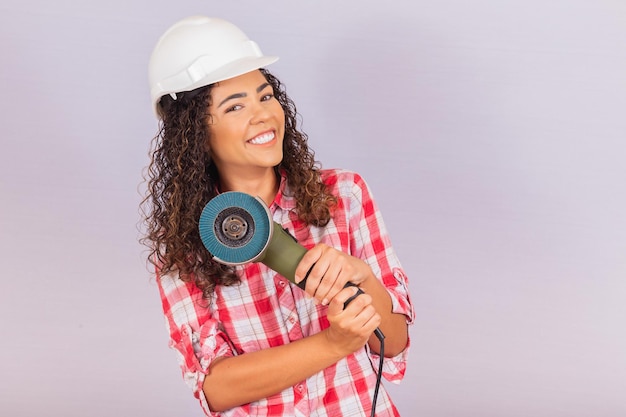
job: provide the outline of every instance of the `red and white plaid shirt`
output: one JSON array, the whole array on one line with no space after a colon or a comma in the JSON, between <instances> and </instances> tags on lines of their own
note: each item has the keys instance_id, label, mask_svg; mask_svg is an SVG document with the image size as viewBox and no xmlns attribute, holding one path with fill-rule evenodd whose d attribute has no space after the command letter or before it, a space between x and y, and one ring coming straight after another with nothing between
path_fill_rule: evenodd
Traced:
<instances>
[{"instance_id":1,"label":"red and white plaid shirt","mask_svg":"<svg viewBox=\"0 0 626 417\"><path fill-rule=\"evenodd\" d=\"M325 369L276 395L219 413L210 411L201 388L210 363L218 357L239 355L289 343L319 332L329 326L326 316L327 306L318 305L300 289L261 263L253 263L235 267L242 280L240 285L216 287L214 295L210 300L203 299L201 292L195 285L183 282L176 276L161 276L157 278L170 339L170 346L177 354L184 378L208 416L350 416L361 417L370 415L379 357L366 346ZM270 209L274 221L280 224L308 249L321 242L364 260L386 287L392 299L393 312L405 315L408 325L413 322L415 314L409 296L407 279L392 247L380 213L365 182L357 173L341 170L322 170L323 180L338 198L338 205L329 224L324 227L308 226L293 213L295 202L283 177L277 196ZM383 377L397 384L404 376L409 346L394 358L385 358ZM377 402L377 417L400 415L382 385Z\"/></svg>"}]
</instances>

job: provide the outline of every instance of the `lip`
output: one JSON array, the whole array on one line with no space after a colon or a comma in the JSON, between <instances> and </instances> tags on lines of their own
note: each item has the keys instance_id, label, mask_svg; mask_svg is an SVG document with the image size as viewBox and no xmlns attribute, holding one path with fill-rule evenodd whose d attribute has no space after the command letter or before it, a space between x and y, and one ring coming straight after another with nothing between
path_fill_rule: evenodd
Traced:
<instances>
[{"instance_id":1,"label":"lip","mask_svg":"<svg viewBox=\"0 0 626 417\"><path fill-rule=\"evenodd\" d=\"M272 129L270 129L262 132L247 140L246 142L252 145L257 146L261 146L265 145L270 144L276 141L276 130ZM267 135L272 135L271 139L265 142L261 143L255 143L251 142L257 139Z\"/></svg>"}]
</instances>

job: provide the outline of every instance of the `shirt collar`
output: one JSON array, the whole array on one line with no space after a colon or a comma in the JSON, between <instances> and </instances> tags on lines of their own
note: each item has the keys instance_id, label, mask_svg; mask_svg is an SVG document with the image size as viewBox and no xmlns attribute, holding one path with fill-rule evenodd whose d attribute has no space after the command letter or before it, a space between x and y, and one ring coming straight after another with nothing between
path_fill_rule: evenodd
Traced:
<instances>
[{"instance_id":1,"label":"shirt collar","mask_svg":"<svg viewBox=\"0 0 626 417\"><path fill-rule=\"evenodd\" d=\"M272 207L276 206L284 210L290 210L296 208L296 202L294 197L292 194L288 184L285 172L281 168L280 173L280 182L278 191L273 202Z\"/></svg>"}]
</instances>

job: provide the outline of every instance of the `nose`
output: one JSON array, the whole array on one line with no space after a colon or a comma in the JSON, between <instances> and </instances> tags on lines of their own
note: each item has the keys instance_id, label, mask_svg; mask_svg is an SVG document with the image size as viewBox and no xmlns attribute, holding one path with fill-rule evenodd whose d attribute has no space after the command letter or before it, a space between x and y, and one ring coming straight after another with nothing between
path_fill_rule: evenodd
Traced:
<instances>
[{"instance_id":1,"label":"nose","mask_svg":"<svg viewBox=\"0 0 626 417\"><path fill-rule=\"evenodd\" d=\"M271 116L271 112L267 105L262 102L257 102L252 106L251 111L251 118L250 122L254 124L264 122Z\"/></svg>"}]
</instances>

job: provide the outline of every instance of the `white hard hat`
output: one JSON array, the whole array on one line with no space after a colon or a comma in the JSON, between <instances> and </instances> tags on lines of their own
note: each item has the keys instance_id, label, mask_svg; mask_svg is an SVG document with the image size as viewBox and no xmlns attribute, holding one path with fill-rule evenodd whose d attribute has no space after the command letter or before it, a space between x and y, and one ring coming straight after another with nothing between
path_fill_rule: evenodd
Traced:
<instances>
[{"instance_id":1,"label":"white hard hat","mask_svg":"<svg viewBox=\"0 0 626 417\"><path fill-rule=\"evenodd\" d=\"M278 60L277 56L264 56L256 43L248 38L237 26L223 19L200 16L192 16L176 22L161 36L152 53L149 63L149 80L153 109L158 118L159 112L159 100L165 95L169 94L176 100L176 93L188 91L243 74L270 64Z\"/></svg>"}]
</instances>

